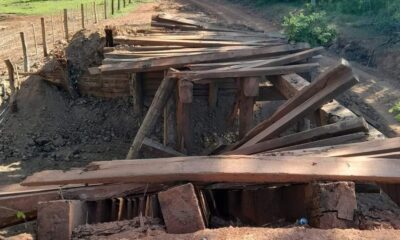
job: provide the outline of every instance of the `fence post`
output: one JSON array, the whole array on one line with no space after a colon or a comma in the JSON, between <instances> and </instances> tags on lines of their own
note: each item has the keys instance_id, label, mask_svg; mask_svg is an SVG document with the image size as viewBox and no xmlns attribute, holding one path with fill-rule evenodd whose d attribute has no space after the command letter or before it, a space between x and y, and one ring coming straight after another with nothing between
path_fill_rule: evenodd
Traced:
<instances>
[{"instance_id":1,"label":"fence post","mask_svg":"<svg viewBox=\"0 0 400 240\"><path fill-rule=\"evenodd\" d=\"M120 0L118 0L117 5L117 9L119 12L121 8L121 4Z\"/></svg>"},{"instance_id":2,"label":"fence post","mask_svg":"<svg viewBox=\"0 0 400 240\"><path fill-rule=\"evenodd\" d=\"M127 7L126 6L126 0L123 0L123 8Z\"/></svg>"},{"instance_id":3,"label":"fence post","mask_svg":"<svg viewBox=\"0 0 400 240\"><path fill-rule=\"evenodd\" d=\"M132 2L133 1L129 0L128 3L131 4Z\"/></svg>"},{"instance_id":4,"label":"fence post","mask_svg":"<svg viewBox=\"0 0 400 240\"><path fill-rule=\"evenodd\" d=\"M114 0L111 0L111 13L113 16L115 12L114 5Z\"/></svg>"},{"instance_id":5,"label":"fence post","mask_svg":"<svg viewBox=\"0 0 400 240\"><path fill-rule=\"evenodd\" d=\"M84 8L84 4L81 4L81 19L82 29L86 28L85 27L85 19Z\"/></svg>"},{"instance_id":6,"label":"fence post","mask_svg":"<svg viewBox=\"0 0 400 240\"><path fill-rule=\"evenodd\" d=\"M107 19L107 0L104 0L104 19Z\"/></svg>"},{"instance_id":7,"label":"fence post","mask_svg":"<svg viewBox=\"0 0 400 240\"><path fill-rule=\"evenodd\" d=\"M68 28L68 14L67 9L64 9L64 21L65 37L68 42L69 37Z\"/></svg>"},{"instance_id":8,"label":"fence post","mask_svg":"<svg viewBox=\"0 0 400 240\"><path fill-rule=\"evenodd\" d=\"M20 32L21 41L22 45L23 54L24 58L24 70L25 72L29 72L30 70L29 57L28 57L26 41L25 42L25 37L24 32Z\"/></svg>"},{"instance_id":9,"label":"fence post","mask_svg":"<svg viewBox=\"0 0 400 240\"><path fill-rule=\"evenodd\" d=\"M45 20L42 16L41 21L41 25L42 35L43 51L44 57L47 57L48 56L47 47L46 35L45 24Z\"/></svg>"},{"instance_id":10,"label":"fence post","mask_svg":"<svg viewBox=\"0 0 400 240\"><path fill-rule=\"evenodd\" d=\"M96 2L93 2L93 6L94 16L94 23L97 24L98 22L97 15Z\"/></svg>"},{"instance_id":11,"label":"fence post","mask_svg":"<svg viewBox=\"0 0 400 240\"><path fill-rule=\"evenodd\" d=\"M14 72L15 71L14 66L11 61L12 60L8 59L4 61L6 65L8 70L9 78L10 92L11 90L10 100L9 105L10 103L10 111L14 113L17 112L17 108L16 93L15 83Z\"/></svg>"},{"instance_id":12,"label":"fence post","mask_svg":"<svg viewBox=\"0 0 400 240\"><path fill-rule=\"evenodd\" d=\"M33 23L32 26L33 36L35 48L35 54L37 57L38 53L38 49L36 36L35 27Z\"/></svg>"}]
</instances>

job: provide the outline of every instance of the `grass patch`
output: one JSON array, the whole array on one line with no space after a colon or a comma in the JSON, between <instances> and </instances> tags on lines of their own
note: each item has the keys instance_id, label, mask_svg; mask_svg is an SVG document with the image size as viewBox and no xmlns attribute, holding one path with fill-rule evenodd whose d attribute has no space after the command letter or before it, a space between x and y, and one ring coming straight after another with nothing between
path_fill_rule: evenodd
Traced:
<instances>
[{"instance_id":1,"label":"grass patch","mask_svg":"<svg viewBox=\"0 0 400 240\"><path fill-rule=\"evenodd\" d=\"M58 13L64 9L80 9L80 4L87 4L91 10L94 0L0 0L0 13L7 14L32 15L49 15L54 13ZM142 3L143 1L136 0L132 0L132 4L128 4L129 0L126 0L126 8L123 8L123 0L121 0L121 10L117 12L117 0L115 0L114 3L116 16L126 13L133 9L138 3ZM104 11L104 0L97 0L98 10L100 12ZM107 0L108 8L108 15L112 16L111 15L111 0Z\"/></svg>"}]
</instances>

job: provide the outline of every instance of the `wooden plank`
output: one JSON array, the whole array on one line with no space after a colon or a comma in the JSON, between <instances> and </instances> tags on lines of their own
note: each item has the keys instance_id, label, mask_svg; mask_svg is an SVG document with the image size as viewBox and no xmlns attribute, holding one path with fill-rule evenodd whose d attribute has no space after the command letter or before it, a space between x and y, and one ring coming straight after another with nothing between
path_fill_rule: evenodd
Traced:
<instances>
[{"instance_id":1,"label":"wooden plank","mask_svg":"<svg viewBox=\"0 0 400 240\"><path fill-rule=\"evenodd\" d=\"M172 75L177 78L182 78L189 79L199 84L203 83L209 83L210 79L215 80L215 79L228 78L254 77L277 75L293 73L307 72L319 67L319 64L315 63L310 64L302 64L283 66L268 67L258 68L245 68L229 70L220 70L194 71L185 71ZM204 81L205 78L208 81Z\"/></svg>"},{"instance_id":2,"label":"wooden plank","mask_svg":"<svg viewBox=\"0 0 400 240\"><path fill-rule=\"evenodd\" d=\"M368 156L373 157L378 154L382 154L391 153L395 152L400 151L400 138L392 138L390 139L383 139L370 141L359 143L346 144L334 146L314 148L308 149L279 152L279 155L286 156L284 155L308 156L312 155L313 156L339 157L349 157ZM268 156L268 153L264 154Z\"/></svg>"},{"instance_id":3,"label":"wooden plank","mask_svg":"<svg viewBox=\"0 0 400 240\"><path fill-rule=\"evenodd\" d=\"M139 116L142 117L144 104L143 106L143 102L144 100L143 97L144 97L143 92L143 77L142 73L133 73L131 77L131 81L130 85L131 89L130 89L133 102L134 109L134 113Z\"/></svg>"},{"instance_id":4,"label":"wooden plank","mask_svg":"<svg viewBox=\"0 0 400 240\"><path fill-rule=\"evenodd\" d=\"M172 157L182 156L186 156L184 154L177 151L169 147L165 146L164 145L153 140L148 138L145 138L143 142L143 144L147 146L162 152Z\"/></svg>"},{"instance_id":5,"label":"wooden plank","mask_svg":"<svg viewBox=\"0 0 400 240\"><path fill-rule=\"evenodd\" d=\"M270 47L256 48L248 48L233 50L229 50L195 55L187 56L173 57L158 59L145 59L141 61L120 63L117 64L103 65L95 69L89 68L93 71L99 70L103 72L142 72L167 69L170 67L179 67L191 63L198 63L210 61L214 61L229 60L253 56L251 57L260 56L270 56L280 54L285 54L302 50L307 49L307 47L300 44L301 45L286 45Z\"/></svg>"},{"instance_id":6,"label":"wooden plank","mask_svg":"<svg viewBox=\"0 0 400 240\"><path fill-rule=\"evenodd\" d=\"M101 183L132 182L163 182L187 181L210 182L241 182L245 183L290 182L335 181L360 181L386 183L400 183L400 161L396 159L381 159L364 157L358 158L300 157L269 157L252 155L254 156L221 156L199 157L187 157L160 159L130 160L114 161L92 164L89 168L82 170L73 170L69 171L51 170L35 174L27 178L22 185L49 185L71 183Z\"/></svg>"},{"instance_id":7,"label":"wooden plank","mask_svg":"<svg viewBox=\"0 0 400 240\"><path fill-rule=\"evenodd\" d=\"M343 59L339 64L333 67L321 75L310 85L299 92L296 96L291 98L284 104L269 118L262 122L254 128L240 141L235 146L240 146L246 143L246 147L254 144L266 138L264 134L260 135L266 129L274 124L277 126L283 127L282 122L275 124L285 116L290 115L293 117L291 122L300 117L304 117L308 113L305 111L301 111L302 115L292 111L297 108L302 108L305 110L313 111L321 105L328 101L337 94L342 92L359 81L353 76L351 68L348 62ZM258 135L254 140L253 138ZM248 142L251 138L252 141ZM330 87L327 87L328 83ZM311 109L310 106L314 106ZM277 129L275 129L275 135ZM270 135L271 133L266 134Z\"/></svg>"},{"instance_id":8,"label":"wooden plank","mask_svg":"<svg viewBox=\"0 0 400 240\"><path fill-rule=\"evenodd\" d=\"M249 77L251 78L239 79L237 80L240 91L239 108L240 109L239 116L239 137L243 137L253 126L254 114L254 108L255 98L259 92L259 86L260 78L256 77Z\"/></svg>"},{"instance_id":9,"label":"wooden plank","mask_svg":"<svg viewBox=\"0 0 400 240\"><path fill-rule=\"evenodd\" d=\"M324 139L336 136L358 132L367 132L368 128L367 124L363 118L359 118L349 120L337 122L337 123L315 128L311 129L307 131L297 133L282 137L261 142L251 146L244 148L224 153L226 155L245 155L254 154L258 153L286 147L287 146L296 145L317 140Z\"/></svg>"},{"instance_id":10,"label":"wooden plank","mask_svg":"<svg viewBox=\"0 0 400 240\"><path fill-rule=\"evenodd\" d=\"M342 144L349 143L356 141L366 141L368 137L367 133L361 132L357 132L359 133L355 133L339 136L319 140L307 143L300 144L292 146L286 147L280 149L276 149L270 152L288 151L302 149L302 150L310 148L329 146L333 146Z\"/></svg>"}]
</instances>

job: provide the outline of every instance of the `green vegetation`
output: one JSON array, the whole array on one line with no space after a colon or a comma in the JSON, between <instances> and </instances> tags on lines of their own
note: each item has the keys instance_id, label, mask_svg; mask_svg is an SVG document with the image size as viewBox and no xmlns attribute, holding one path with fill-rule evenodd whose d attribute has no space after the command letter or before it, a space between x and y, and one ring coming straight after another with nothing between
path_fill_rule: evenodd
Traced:
<instances>
[{"instance_id":1,"label":"green vegetation","mask_svg":"<svg viewBox=\"0 0 400 240\"><path fill-rule=\"evenodd\" d=\"M92 10L92 5L95 0L0 0L0 13L14 14L33 15L46 15L54 13L58 13L64 9L80 9L80 4L87 4ZM137 0L132 0L133 4L128 4L128 0L126 0L127 5L126 8L122 8L122 0L121 1L121 11L117 12L117 0L115 0L115 9L117 14L122 14L131 10L135 7L139 1ZM103 11L104 0L96 0L96 3L101 6L98 7L98 12ZM108 11L111 12L111 0L108 0Z\"/></svg>"},{"instance_id":2,"label":"green vegetation","mask_svg":"<svg viewBox=\"0 0 400 240\"><path fill-rule=\"evenodd\" d=\"M282 25L284 31L288 37L290 41L303 42L307 42L314 46L320 45L325 46L330 45L335 39L337 35L336 29L333 25L329 25L328 21L326 17L326 13L322 11L315 11L311 9L307 10L303 10L296 12L292 12L287 16L285 16Z\"/></svg>"},{"instance_id":3,"label":"green vegetation","mask_svg":"<svg viewBox=\"0 0 400 240\"><path fill-rule=\"evenodd\" d=\"M389 111L391 113L395 114L395 116L396 120L400 122L400 101L396 103Z\"/></svg>"}]
</instances>

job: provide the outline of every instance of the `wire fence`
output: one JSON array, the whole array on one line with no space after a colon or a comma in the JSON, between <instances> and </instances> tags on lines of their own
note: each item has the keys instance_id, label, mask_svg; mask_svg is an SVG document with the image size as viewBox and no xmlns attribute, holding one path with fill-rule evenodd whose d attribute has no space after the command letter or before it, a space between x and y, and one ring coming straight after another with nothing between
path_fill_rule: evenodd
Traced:
<instances>
[{"instance_id":1,"label":"wire fence","mask_svg":"<svg viewBox=\"0 0 400 240\"><path fill-rule=\"evenodd\" d=\"M75 8L66 9L50 15L39 17L35 20L29 21L18 22L18 26L13 27L2 32L2 36L0 39L0 60L10 59L16 66L19 71L28 72L30 67L47 55L44 52L50 52L59 41L65 41L70 40L75 33L83 29L89 29L120 13L123 9L133 3L133 0L98 0L91 3L81 4L77 4ZM24 68L24 60L28 60L29 64L28 69ZM26 46L26 57L29 59L25 59L24 54L24 42ZM5 65L0 63L0 70L5 70ZM23 33L24 41L22 41L21 33Z\"/></svg>"}]
</instances>

